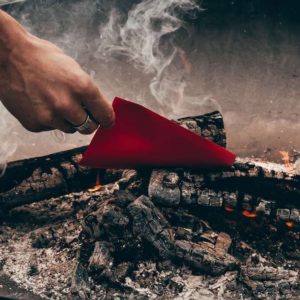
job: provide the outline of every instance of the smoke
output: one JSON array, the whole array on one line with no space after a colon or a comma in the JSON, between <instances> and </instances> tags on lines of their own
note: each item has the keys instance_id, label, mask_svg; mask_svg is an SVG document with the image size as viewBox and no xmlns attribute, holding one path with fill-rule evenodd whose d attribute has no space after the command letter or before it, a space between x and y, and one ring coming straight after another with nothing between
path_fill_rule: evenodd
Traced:
<instances>
[{"instance_id":1,"label":"smoke","mask_svg":"<svg viewBox=\"0 0 300 300\"><path fill-rule=\"evenodd\" d=\"M21 2L26 1L24 0L0 0L0 7L3 6L10 4Z\"/></svg>"},{"instance_id":2,"label":"smoke","mask_svg":"<svg viewBox=\"0 0 300 300\"><path fill-rule=\"evenodd\" d=\"M78 61L88 73L92 75L104 94L112 100L116 95L134 100L168 117L174 118L183 116L200 114L220 107L215 99L220 100L228 137L229 147L240 155L260 154L267 148L291 150L300 146L297 130L299 131L299 97L300 93L299 26L278 22L272 17L259 16L256 20L251 17L245 20L238 10L232 15L225 12L230 7L217 0L205 1L207 11L202 11L197 0L28 0L5 8L33 34L57 44ZM59 132L34 134L25 131L18 122L0 107L0 162L59 151L89 143L91 138L80 135L63 135Z\"/></svg>"},{"instance_id":3,"label":"smoke","mask_svg":"<svg viewBox=\"0 0 300 300\"><path fill-rule=\"evenodd\" d=\"M1 143L0 152L0 178L4 174L6 167L7 160L11 157L16 150L18 141L18 138L14 127L15 123L15 120L11 117L6 109L0 104L0 139Z\"/></svg>"},{"instance_id":4,"label":"smoke","mask_svg":"<svg viewBox=\"0 0 300 300\"><path fill-rule=\"evenodd\" d=\"M100 44L97 50L96 56L109 60L113 56L119 56L123 59L124 57L137 68L143 71L144 73L153 75L150 85L150 91L157 101L158 107L163 113L168 115L182 112L184 93L186 86L186 76L188 72L185 68L184 64L177 64L180 59L180 55L184 50L175 45L174 40L174 34L186 26L182 18L187 15L191 18L195 17L201 9L197 1L193 0L168 0L164 1L156 0L147 0L141 2L132 8L128 13L128 17L125 19L121 12L114 8L111 13L108 21L100 30ZM185 34L189 34L186 30Z\"/></svg>"},{"instance_id":5,"label":"smoke","mask_svg":"<svg viewBox=\"0 0 300 300\"><path fill-rule=\"evenodd\" d=\"M194 18L201 9L195 0L171 0L163 1L155 0L135 1L126 1L126 6L123 2L115 1L99 1L85 0L65 1L49 0L45 1L33 0L10 7L9 11L27 30L36 35L53 42L78 61L88 73L93 76L101 73L101 65L103 61L109 66L113 65L112 61L117 57L124 61L124 58L143 74L149 75L148 82L149 90L158 103L151 107L168 116L182 111L187 72L180 61L180 54L183 50L176 44L175 33L186 26L183 17ZM0 137L3 142L0 148L0 163L4 164L9 159L14 158L13 153L17 149L17 158L21 158L53 151L57 151L88 143L91 138L78 135L72 136L66 136L58 132L38 134L26 132L16 120L12 117L1 107ZM112 98L117 95L115 85L107 88L104 83L103 91ZM102 84L102 79L96 78L97 82ZM127 94L122 88L121 95ZM147 104L148 100L144 99L143 104ZM138 95L134 94L133 99ZM187 29L184 34L188 34Z\"/></svg>"}]
</instances>

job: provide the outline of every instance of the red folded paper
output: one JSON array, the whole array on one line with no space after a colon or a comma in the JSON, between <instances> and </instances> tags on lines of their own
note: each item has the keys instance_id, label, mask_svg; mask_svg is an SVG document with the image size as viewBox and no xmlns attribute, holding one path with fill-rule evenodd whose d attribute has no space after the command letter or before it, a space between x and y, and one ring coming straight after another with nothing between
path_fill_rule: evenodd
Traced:
<instances>
[{"instance_id":1,"label":"red folded paper","mask_svg":"<svg viewBox=\"0 0 300 300\"><path fill-rule=\"evenodd\" d=\"M150 167L190 167L195 168L229 166L232 165L236 157L233 153L206 139L188 130L142 106L120 98L116 97L113 102L113 106L116 116L116 123L112 128L108 129L99 128L85 153L81 162L82 165L97 168L127 168Z\"/></svg>"}]
</instances>

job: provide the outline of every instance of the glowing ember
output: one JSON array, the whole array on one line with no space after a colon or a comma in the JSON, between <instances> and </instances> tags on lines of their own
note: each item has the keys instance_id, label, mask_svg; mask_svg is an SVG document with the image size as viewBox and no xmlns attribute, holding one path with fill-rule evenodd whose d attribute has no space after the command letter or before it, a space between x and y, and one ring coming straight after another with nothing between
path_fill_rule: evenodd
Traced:
<instances>
[{"instance_id":1,"label":"glowing ember","mask_svg":"<svg viewBox=\"0 0 300 300\"><path fill-rule=\"evenodd\" d=\"M254 212L249 211L245 210L242 212L242 215L248 218L253 218L257 217L257 214Z\"/></svg>"},{"instance_id":2,"label":"glowing ember","mask_svg":"<svg viewBox=\"0 0 300 300\"><path fill-rule=\"evenodd\" d=\"M284 161L285 166L289 172L292 172L293 170L293 168L290 162L290 160L289 153L286 151L279 151L282 157L283 163Z\"/></svg>"},{"instance_id":3,"label":"glowing ember","mask_svg":"<svg viewBox=\"0 0 300 300\"><path fill-rule=\"evenodd\" d=\"M292 221L287 221L286 224L286 226L290 228L294 227L294 222Z\"/></svg>"},{"instance_id":4,"label":"glowing ember","mask_svg":"<svg viewBox=\"0 0 300 300\"><path fill-rule=\"evenodd\" d=\"M90 192L95 192L99 190L102 186L100 182L100 175L99 171L97 171L96 182L94 187L87 190Z\"/></svg>"},{"instance_id":5,"label":"glowing ember","mask_svg":"<svg viewBox=\"0 0 300 300\"><path fill-rule=\"evenodd\" d=\"M235 210L233 208L226 206L224 206L224 210L228 212L232 212Z\"/></svg>"}]
</instances>

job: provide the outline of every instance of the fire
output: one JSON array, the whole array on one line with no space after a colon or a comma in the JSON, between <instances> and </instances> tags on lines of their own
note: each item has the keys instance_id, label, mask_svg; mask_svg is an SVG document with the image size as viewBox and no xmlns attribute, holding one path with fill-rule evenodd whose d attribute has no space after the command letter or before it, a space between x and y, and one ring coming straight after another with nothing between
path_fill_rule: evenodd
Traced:
<instances>
[{"instance_id":1,"label":"fire","mask_svg":"<svg viewBox=\"0 0 300 300\"><path fill-rule=\"evenodd\" d=\"M224 210L228 212L233 212L234 210L234 209L228 206L224 206Z\"/></svg>"},{"instance_id":2,"label":"fire","mask_svg":"<svg viewBox=\"0 0 300 300\"><path fill-rule=\"evenodd\" d=\"M242 215L248 218L253 218L257 217L257 214L254 212L249 211L245 210L242 212Z\"/></svg>"},{"instance_id":3,"label":"fire","mask_svg":"<svg viewBox=\"0 0 300 300\"><path fill-rule=\"evenodd\" d=\"M282 157L283 163L284 161L285 166L289 172L292 172L293 170L293 168L290 162L290 160L289 153L286 151L279 151Z\"/></svg>"},{"instance_id":4,"label":"fire","mask_svg":"<svg viewBox=\"0 0 300 300\"><path fill-rule=\"evenodd\" d=\"M100 173L101 172L97 171L96 180L95 186L92 188L88 189L89 192L95 192L99 190L102 186L100 182Z\"/></svg>"},{"instance_id":5,"label":"fire","mask_svg":"<svg viewBox=\"0 0 300 300\"><path fill-rule=\"evenodd\" d=\"M294 227L294 222L292 221L287 221L286 224L286 226L290 228Z\"/></svg>"}]
</instances>

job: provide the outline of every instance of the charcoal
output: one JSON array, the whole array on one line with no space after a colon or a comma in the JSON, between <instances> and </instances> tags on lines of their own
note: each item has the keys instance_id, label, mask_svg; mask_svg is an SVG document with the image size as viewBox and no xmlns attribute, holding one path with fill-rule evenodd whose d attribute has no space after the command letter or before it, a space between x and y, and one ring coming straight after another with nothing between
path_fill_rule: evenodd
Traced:
<instances>
[{"instance_id":1,"label":"charcoal","mask_svg":"<svg viewBox=\"0 0 300 300\"><path fill-rule=\"evenodd\" d=\"M89 263L88 267L90 275L91 274L95 274L96 277L101 276L101 273L109 268L113 265L113 259L111 255L110 254L112 251L113 245L104 241L97 241L95 244L93 252L90 258L89 259Z\"/></svg>"},{"instance_id":2,"label":"charcoal","mask_svg":"<svg viewBox=\"0 0 300 300\"><path fill-rule=\"evenodd\" d=\"M286 270L281 267L277 267L265 266L261 265L256 267L242 267L241 271L243 280L245 283L251 290L254 295L256 299L296 299L299 294L299 272L297 271Z\"/></svg>"},{"instance_id":3,"label":"charcoal","mask_svg":"<svg viewBox=\"0 0 300 300\"><path fill-rule=\"evenodd\" d=\"M148 192L153 202L167 206L173 207L174 206L178 206L180 202L180 190L178 185L179 177L175 172L171 173L167 171L164 172L160 171L153 171L149 186L149 190Z\"/></svg>"}]
</instances>

